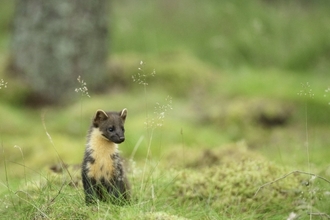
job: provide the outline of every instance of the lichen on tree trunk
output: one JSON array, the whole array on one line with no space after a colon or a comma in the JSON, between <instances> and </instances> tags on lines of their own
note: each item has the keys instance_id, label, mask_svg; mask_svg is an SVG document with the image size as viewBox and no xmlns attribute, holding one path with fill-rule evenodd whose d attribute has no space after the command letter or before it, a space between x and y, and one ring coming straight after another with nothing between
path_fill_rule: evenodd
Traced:
<instances>
[{"instance_id":1,"label":"lichen on tree trunk","mask_svg":"<svg viewBox=\"0 0 330 220\"><path fill-rule=\"evenodd\" d=\"M74 88L77 87L77 77L80 75L88 85L88 89L100 90L104 85L104 81L106 72L107 40L107 0L86 0L82 1L74 0L69 1L65 0L18 0L17 5L13 31L12 50L13 57L12 66L18 75L24 78L31 90L31 94L34 98L36 102L47 103L56 103L69 99L75 95Z\"/></svg>"}]
</instances>

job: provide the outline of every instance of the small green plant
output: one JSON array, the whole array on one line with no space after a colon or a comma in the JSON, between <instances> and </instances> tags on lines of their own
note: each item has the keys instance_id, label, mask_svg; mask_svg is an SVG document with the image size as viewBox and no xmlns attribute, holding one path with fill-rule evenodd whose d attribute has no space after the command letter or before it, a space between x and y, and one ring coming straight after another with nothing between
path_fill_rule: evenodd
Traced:
<instances>
[{"instance_id":1,"label":"small green plant","mask_svg":"<svg viewBox=\"0 0 330 220\"><path fill-rule=\"evenodd\" d=\"M144 89L145 113L145 122L147 137L147 153L145 159L140 188L140 192L145 192L146 188L146 182L150 181L151 183L150 187L151 199L152 203L154 203L155 198L154 185L153 180L152 173L150 173L150 177L146 177L147 165L150 165L151 154L151 148L154 132L157 127L162 127L164 122L165 116L168 111L172 109L172 99L169 95L165 100L166 104L161 104L157 102L154 108L154 117L151 117L149 111L149 106L147 88L149 84L148 79L150 77L154 77L156 74L155 68L150 74L145 73L144 68L145 63L142 61L140 61L140 66L137 73L132 76L132 80L140 85L142 85ZM131 162L133 159L131 156ZM133 150L136 151L136 149Z\"/></svg>"}]
</instances>

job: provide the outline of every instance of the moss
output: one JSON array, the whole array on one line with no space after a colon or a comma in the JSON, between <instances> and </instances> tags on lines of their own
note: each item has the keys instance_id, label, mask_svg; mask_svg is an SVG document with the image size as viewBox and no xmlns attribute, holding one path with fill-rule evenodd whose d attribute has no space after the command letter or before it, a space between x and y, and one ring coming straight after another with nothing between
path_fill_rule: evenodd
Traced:
<instances>
[{"instance_id":1,"label":"moss","mask_svg":"<svg viewBox=\"0 0 330 220\"><path fill-rule=\"evenodd\" d=\"M267 182L271 181L284 174L285 172L277 167L264 161L241 161L243 162L226 164L226 166L205 168L201 170L195 170L189 169L178 171L177 178L173 187L172 196L179 199L183 202L187 202L193 204L206 203L216 210L230 209L232 211L246 211L256 209L260 212L266 212L270 208L277 206L287 209L295 209L292 205L293 198L299 198L300 186L300 182L298 178L288 178L272 185L258 193L255 197L254 195L258 187Z\"/></svg>"},{"instance_id":2,"label":"moss","mask_svg":"<svg viewBox=\"0 0 330 220\"><path fill-rule=\"evenodd\" d=\"M170 187L168 192L172 198L177 200L180 204L183 203L192 207L203 205L209 206L217 211L227 212L225 213L254 211L260 214L267 213L270 209L279 208L284 214L295 209L294 202L300 200L300 194L303 189L301 176L295 175L291 175L262 189L255 195L259 187L268 182L273 181L289 172L286 168L277 165L268 161L259 155L246 149L243 144L234 146L232 145L221 150L212 150L204 151L195 161L195 163L188 162L185 169L174 169L175 177L174 184Z\"/></svg>"}]
</instances>

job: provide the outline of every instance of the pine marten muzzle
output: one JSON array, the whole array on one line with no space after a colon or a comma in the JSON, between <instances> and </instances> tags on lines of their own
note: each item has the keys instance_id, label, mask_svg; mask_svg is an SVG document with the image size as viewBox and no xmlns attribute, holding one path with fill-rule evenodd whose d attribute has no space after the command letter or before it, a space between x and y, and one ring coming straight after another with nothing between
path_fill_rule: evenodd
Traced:
<instances>
[{"instance_id":1,"label":"pine marten muzzle","mask_svg":"<svg viewBox=\"0 0 330 220\"><path fill-rule=\"evenodd\" d=\"M125 139L125 132L124 125L128 111L124 109L119 112L106 112L102 110L98 110L95 115L88 133L85 153L82 166L82 180L85 194L86 204L94 203L97 199L103 201L111 201L115 203L123 203L129 201L129 193L130 187L124 170L123 163L118 150L118 144L122 143Z\"/></svg>"}]
</instances>

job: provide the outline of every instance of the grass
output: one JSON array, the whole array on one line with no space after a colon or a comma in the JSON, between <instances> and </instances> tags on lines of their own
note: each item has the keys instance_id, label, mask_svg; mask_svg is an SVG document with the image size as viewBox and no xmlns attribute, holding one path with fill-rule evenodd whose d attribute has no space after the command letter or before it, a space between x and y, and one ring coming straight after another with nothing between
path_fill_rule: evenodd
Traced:
<instances>
[{"instance_id":1,"label":"grass","mask_svg":"<svg viewBox=\"0 0 330 220\"><path fill-rule=\"evenodd\" d=\"M123 76L123 84L121 89L117 88L107 94L99 95L90 94L90 98L77 96L77 101L71 105L59 108L31 109L23 109L8 102L2 102L0 110L2 115L7 115L2 120L1 137L3 156L1 174L1 198L3 205L0 209L3 216L15 216L19 218L49 218L64 219L69 215L78 219L120 218L127 219L184 219L253 219L258 218L281 219L288 217L291 211L304 218L308 218L307 212L327 214L329 184L317 178L313 179L306 175L291 175L273 184L260 194L260 200L251 199L259 187L295 170L310 172L329 179L326 144L330 141L327 135L327 127L323 120L327 120L327 114L318 114L329 108L324 96L318 97L322 92L313 88L322 88L325 82L307 78L315 94L313 99L297 95L302 88L294 79L286 81L286 93L273 86L275 80L281 81L283 72L268 70L267 78L256 77L259 71L249 74L238 73L236 74L224 73L220 76L216 74L216 68L197 62L198 67L177 67L186 72L198 68L207 70L210 74L199 83L200 94L209 94L199 99L194 92L183 94L157 87L157 80L168 79L171 69L162 70L164 63L156 59L150 61L156 63L160 70L154 77L150 78L147 86L137 84L128 76ZM83 188L73 186L71 177L65 172L58 174L50 173L48 166L64 161L69 164L80 163L84 150L86 129L95 110L95 106L99 108L120 109L128 107L128 118L126 126L126 141L119 146L125 158L130 158L134 151L133 160L129 162L129 173L133 188L133 200L131 205L120 207L102 203L94 207L84 207ZM271 117L283 114L288 118L287 124L278 126L265 127L256 120L261 113ZM171 110L166 111L166 117L161 120L161 126L156 126L159 115L169 103L165 100L168 95L172 96ZM308 123L307 132L309 136L308 162L304 145L306 134L305 103L308 107L307 117ZM117 57L117 65L128 68L123 71L130 73L132 61ZM79 172L70 169L74 182L79 182ZM226 88L226 81L236 82L236 88ZM283 189L304 194L282 194ZM255 173L254 167L263 167L264 172ZM301 183L312 181L311 190ZM148 74L152 69L146 63L144 71ZM224 187L219 194L212 191L219 187ZM136 60L135 68L137 73L140 61ZM205 185L206 192L198 186ZM140 95L131 97L132 92ZM248 90L248 83L254 90ZM145 122L153 123L146 127ZM112 103L106 104L110 97ZM259 202L268 200L264 205ZM218 89L212 92L210 87ZM214 84L208 87L211 80ZM192 185L195 191L190 192ZM171 67L175 72L175 64ZM280 196L278 202L275 195ZM225 187L236 186L231 189ZM249 183L247 177L251 178Z\"/></svg>"},{"instance_id":2,"label":"grass","mask_svg":"<svg viewBox=\"0 0 330 220\"><path fill-rule=\"evenodd\" d=\"M7 88L0 89L0 143L1 147L0 168L0 214L2 218L33 219L185 219L287 219L294 215L302 219L329 219L329 153L327 147L330 143L328 124L330 117L329 97L325 96L329 83L326 79L329 67L329 27L329 5L327 1L257 1L242 2L238 1L138 1L112 1L112 30L111 56L108 63L109 73L109 90L103 94L87 94L76 93L76 98L70 105L37 109L21 105L28 91L23 83L4 74L9 55L10 26L14 6L13 1L2 1L0 9L0 79L7 81ZM119 147L127 161L129 178L133 188L133 196L131 205L119 206L103 203L90 207L85 207L79 172L73 165L81 162L85 146L87 128L96 109L120 110L126 107L129 111L126 125L126 141ZM298 95L307 81L315 97ZM77 91L86 92L84 81L77 83ZM61 172L55 173L48 168L56 164ZM69 165L68 172L59 165L62 160ZM139 77L141 83L133 82L132 76Z\"/></svg>"}]
</instances>

